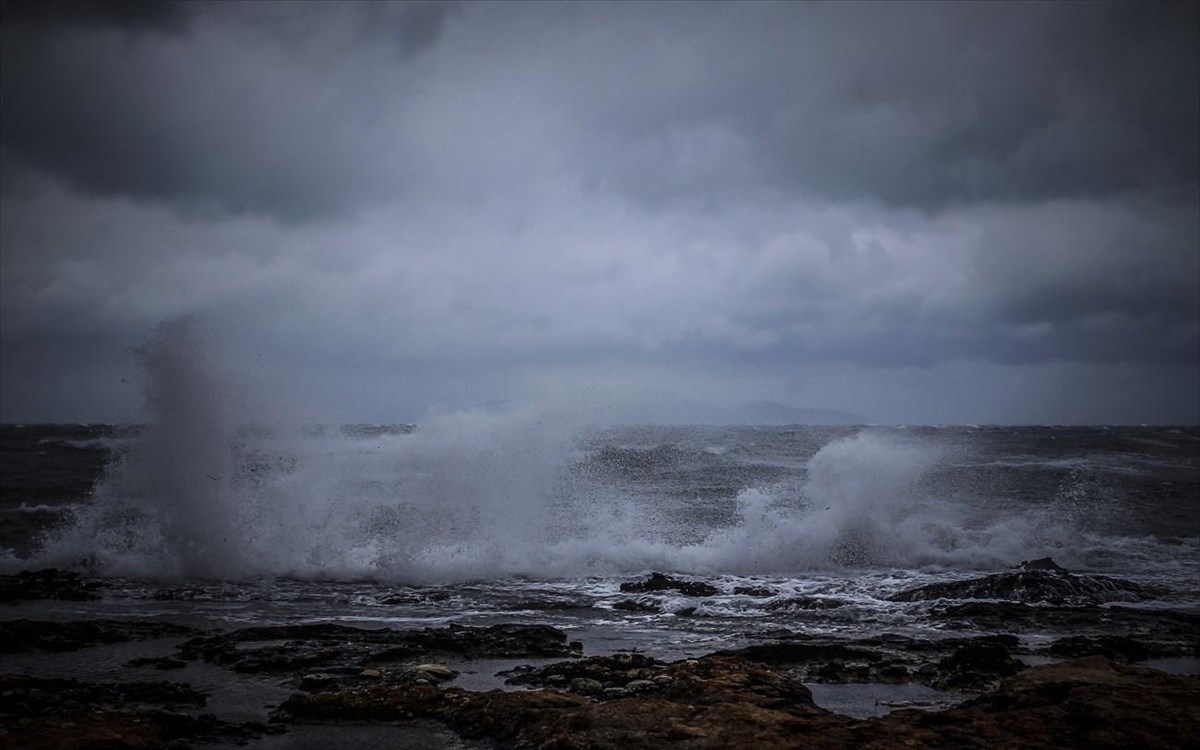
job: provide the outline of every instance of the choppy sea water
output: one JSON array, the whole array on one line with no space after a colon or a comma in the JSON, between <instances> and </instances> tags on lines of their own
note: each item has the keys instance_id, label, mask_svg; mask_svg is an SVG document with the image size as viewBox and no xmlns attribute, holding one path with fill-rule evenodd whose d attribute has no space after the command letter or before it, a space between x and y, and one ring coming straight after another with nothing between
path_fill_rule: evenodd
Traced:
<instances>
[{"instance_id":1,"label":"choppy sea water","mask_svg":"<svg viewBox=\"0 0 1200 750\"><path fill-rule=\"evenodd\" d=\"M1137 606L1196 611L1200 593L1200 428L943 427L632 427L566 430L529 415L453 414L423 425L280 428L21 426L0 427L3 454L0 535L5 570L63 566L104 576L109 584L99 602L30 602L5 614L29 618L152 616L211 627L326 620L411 627L452 623L537 622L567 629L594 653L629 647L667 656L705 652L777 630L850 635L937 633L928 602L892 602L887 597L907 587L1003 570L1023 560L1049 556L1072 571L1101 573L1152 586L1159 598ZM715 597L691 598L672 591L632 596L618 587L652 569L702 578L721 590ZM613 608L634 599L653 612Z\"/></svg>"}]
</instances>

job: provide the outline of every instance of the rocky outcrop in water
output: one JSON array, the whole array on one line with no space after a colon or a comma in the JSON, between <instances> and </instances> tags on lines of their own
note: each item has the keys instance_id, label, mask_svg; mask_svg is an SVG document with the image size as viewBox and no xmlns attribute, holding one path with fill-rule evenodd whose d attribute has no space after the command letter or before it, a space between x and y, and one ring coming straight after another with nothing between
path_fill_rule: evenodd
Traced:
<instances>
[{"instance_id":1,"label":"rocky outcrop in water","mask_svg":"<svg viewBox=\"0 0 1200 750\"><path fill-rule=\"evenodd\" d=\"M431 655L451 655L463 659L561 657L576 654L580 645L568 643L565 632L546 625L497 625L485 627L449 626L445 628L410 631L360 628L332 623L255 627L195 637L180 645L180 655L186 659L200 659L222 665L239 672L287 672L318 667L326 671L335 666L356 673L367 667L426 658Z\"/></svg>"},{"instance_id":2,"label":"rocky outcrop in water","mask_svg":"<svg viewBox=\"0 0 1200 750\"><path fill-rule=\"evenodd\" d=\"M1046 631L1071 632L1087 636L1107 636L1114 635L1134 637L1151 648L1154 655L1200 655L1200 615L1185 612L1117 606L1093 607L1038 606L1011 602L977 601L934 607L930 614L948 629L979 630L998 633L1012 633Z\"/></svg>"},{"instance_id":3,"label":"rocky outcrop in water","mask_svg":"<svg viewBox=\"0 0 1200 750\"><path fill-rule=\"evenodd\" d=\"M199 633L196 629L171 623L157 621L96 619L75 621L44 621L22 620L0 621L0 653L11 653L32 651L65 652L105 644L184 636Z\"/></svg>"},{"instance_id":4,"label":"rocky outcrop in water","mask_svg":"<svg viewBox=\"0 0 1200 750\"><path fill-rule=\"evenodd\" d=\"M1007 646L990 639L979 639L959 647L950 655L938 661L936 676L929 682L932 686L944 689L976 689L990 685L999 678L1013 675L1025 668L1025 664L1013 658Z\"/></svg>"},{"instance_id":5,"label":"rocky outcrop in water","mask_svg":"<svg viewBox=\"0 0 1200 750\"><path fill-rule=\"evenodd\" d=\"M891 683L916 682L946 690L978 690L994 687L1002 678L1013 674L1026 666L1011 655L1019 640L1012 636L987 636L933 640L920 640L896 636L840 641L793 634L786 639L725 651L720 653L770 665L782 669L806 682L827 683Z\"/></svg>"},{"instance_id":6,"label":"rocky outcrop in water","mask_svg":"<svg viewBox=\"0 0 1200 750\"><path fill-rule=\"evenodd\" d=\"M730 657L712 656L666 664L643 656L625 654L522 672L520 681L528 685L548 682L565 683L562 690L473 693L459 689L412 685L333 690L294 696L281 706L277 715L281 720L387 720L397 718L438 719L468 735L539 747L616 747L607 743L634 740L634 746L654 746L716 734L732 744L741 727L738 715L778 714L775 723L792 721L790 717L829 715L813 705L810 691L799 682L763 665ZM635 729L636 735L626 735L626 729ZM745 742L752 742L753 734L744 736Z\"/></svg>"},{"instance_id":7,"label":"rocky outcrop in water","mask_svg":"<svg viewBox=\"0 0 1200 750\"><path fill-rule=\"evenodd\" d=\"M654 571L645 581L627 582L620 584L620 591L630 593L642 593L668 591L676 591L686 596L699 597L706 597L713 596L719 593L719 589L702 581L692 581L674 578Z\"/></svg>"},{"instance_id":8,"label":"rocky outcrop in water","mask_svg":"<svg viewBox=\"0 0 1200 750\"><path fill-rule=\"evenodd\" d=\"M615 602L612 606L613 610L641 613L659 613L663 610L658 603L652 601L628 599Z\"/></svg>"},{"instance_id":9,"label":"rocky outcrop in water","mask_svg":"<svg viewBox=\"0 0 1200 750\"><path fill-rule=\"evenodd\" d=\"M12 602L26 600L41 600L45 599L81 601L100 598L96 592L101 584L97 581L85 578L77 573L51 568L33 571L22 571L14 575L0 575L0 602Z\"/></svg>"},{"instance_id":10,"label":"rocky outcrop in water","mask_svg":"<svg viewBox=\"0 0 1200 750\"><path fill-rule=\"evenodd\" d=\"M987 599L1006 600L1024 603L1046 603L1054 605L1095 606L1103 603L1140 601L1154 597L1154 593L1132 582L1105 576L1071 574L1048 558L1024 562L1015 570L967 580L929 584L900 592L890 597L892 601L904 602L946 599Z\"/></svg>"},{"instance_id":11,"label":"rocky outcrop in water","mask_svg":"<svg viewBox=\"0 0 1200 750\"><path fill-rule=\"evenodd\" d=\"M1144 660L1152 657L1173 655L1170 650L1162 648L1159 644L1148 643L1125 636L1108 636L1070 636L1058 639L1047 649L1049 654L1060 657L1078 657L1098 655L1115 662L1127 663Z\"/></svg>"}]
</instances>

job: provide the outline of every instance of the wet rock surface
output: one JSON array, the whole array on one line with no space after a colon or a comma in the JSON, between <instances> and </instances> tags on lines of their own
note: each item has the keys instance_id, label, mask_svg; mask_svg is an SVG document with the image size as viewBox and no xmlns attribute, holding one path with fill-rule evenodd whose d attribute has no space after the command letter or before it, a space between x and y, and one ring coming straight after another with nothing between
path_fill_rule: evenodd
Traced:
<instances>
[{"instance_id":1,"label":"wet rock surface","mask_svg":"<svg viewBox=\"0 0 1200 750\"><path fill-rule=\"evenodd\" d=\"M550 665L546 667L514 670L507 683L556 687L566 691L606 699L612 699L633 695L664 698L672 701L702 704L732 701L749 702L760 706L813 705L810 690L796 679L761 664L731 656L717 655L666 663L641 654L615 654Z\"/></svg>"},{"instance_id":2,"label":"wet rock surface","mask_svg":"<svg viewBox=\"0 0 1200 750\"><path fill-rule=\"evenodd\" d=\"M191 747L193 743L227 741L240 742L284 731L282 727L253 723L236 723L223 721L210 714L197 714L187 712L205 705L208 696L188 685L164 681L144 682L100 683L64 679L45 679L23 675L0 675L0 746L30 749Z\"/></svg>"},{"instance_id":3,"label":"wet rock surface","mask_svg":"<svg viewBox=\"0 0 1200 750\"><path fill-rule=\"evenodd\" d=\"M772 588L764 586L736 586L733 591L734 595L748 596L758 598L763 598L775 596L779 593Z\"/></svg>"},{"instance_id":4,"label":"wet rock surface","mask_svg":"<svg viewBox=\"0 0 1200 750\"><path fill-rule=\"evenodd\" d=\"M613 610L644 613L658 613L662 611L661 607L658 603L647 600L642 600L629 599L616 601L612 606Z\"/></svg>"},{"instance_id":5,"label":"wet rock surface","mask_svg":"<svg viewBox=\"0 0 1200 750\"><path fill-rule=\"evenodd\" d=\"M1014 674L1025 665L1013 656L1018 643L1017 637L1005 635L923 640L895 636L841 641L794 635L785 640L749 646L721 653L782 668L806 682L827 683L894 683L915 682L939 689L980 690L995 686L1001 678Z\"/></svg>"},{"instance_id":6,"label":"wet rock surface","mask_svg":"<svg viewBox=\"0 0 1200 750\"><path fill-rule=\"evenodd\" d=\"M227 667L238 672L287 672L317 668L328 672L337 671L358 674L365 668L441 654L467 659L496 658L536 658L570 656L576 652L576 647L569 643L564 632L546 625L496 625L485 627L449 626L445 628L416 630L369 629L329 623L249 628L195 637L179 645L180 655L186 659L200 659Z\"/></svg>"},{"instance_id":7,"label":"wet rock surface","mask_svg":"<svg viewBox=\"0 0 1200 750\"><path fill-rule=\"evenodd\" d=\"M851 640L778 631L762 642L697 658L665 661L637 652L582 658L563 632L547 626L510 625L399 630L359 628L333 622L203 633L170 625L171 632L194 635L179 646L180 657L203 660L237 672L266 673L298 690L271 712L273 726L226 721L203 712L207 696L189 685L158 680L108 684L18 676L0 677L0 746L39 748L171 748L247 741L284 726L331 722L436 722L464 736L507 747L601 748L869 747L995 748L1178 747L1196 735L1200 680L1122 665L1161 652L1134 636L1071 636L1043 648L1048 655L1105 654L1049 666L1025 667L1017 636L1005 634L921 639L893 634ZM978 696L941 711L902 709L874 719L856 719L817 707L806 683L916 683ZM519 666L501 674L519 690L475 692L454 685L456 670L438 661L441 656L457 660L568 657L544 666ZM125 623L101 620L50 624L120 634ZM175 668L179 659L144 657L125 663L142 669ZM4 625L34 632L48 623L19 621ZM164 631L135 629L131 637L159 635Z\"/></svg>"},{"instance_id":8,"label":"wet rock surface","mask_svg":"<svg viewBox=\"0 0 1200 750\"><path fill-rule=\"evenodd\" d=\"M100 582L86 578L77 573L51 568L32 571L22 571L14 575L0 575L0 602L9 602L44 599L81 601L99 598L97 591L101 586Z\"/></svg>"},{"instance_id":9,"label":"wet rock surface","mask_svg":"<svg viewBox=\"0 0 1200 750\"><path fill-rule=\"evenodd\" d=\"M949 630L981 630L1001 633L1074 632L1082 636L1106 636L1115 635L1134 638L1149 645L1155 655L1200 655L1200 615L1183 612L1115 606L1099 607L1071 607L1039 606L1008 602L989 602L981 601L938 606L931 610L932 617L943 622Z\"/></svg>"},{"instance_id":10,"label":"wet rock surface","mask_svg":"<svg viewBox=\"0 0 1200 750\"><path fill-rule=\"evenodd\" d=\"M997 690L943 711L899 710L878 719L857 720L815 707L805 686L770 667L729 656L714 656L666 664L647 659L593 660L574 664L572 673L559 666L526 672L524 677L551 680L574 674L591 674L571 680L631 684L643 682L636 694L554 689L477 693L423 685L385 686L327 691L291 698L279 709L278 718L289 721L437 719L463 733L521 747L588 748L685 748L781 747L841 748L862 747L1001 748L1186 747L1200 726L1200 680L1118 665L1098 657L1024 670L1004 681ZM647 670L672 681L642 680Z\"/></svg>"},{"instance_id":11,"label":"wet rock surface","mask_svg":"<svg viewBox=\"0 0 1200 750\"><path fill-rule=\"evenodd\" d=\"M831 597L799 596L773 601L767 605L767 610L778 611L822 610L841 608L849 603L844 600Z\"/></svg>"},{"instance_id":12,"label":"wet rock surface","mask_svg":"<svg viewBox=\"0 0 1200 750\"><path fill-rule=\"evenodd\" d=\"M95 619L97 620L61 621L22 620L0 621L0 653L12 653L32 651L65 652L105 644L192 635L198 632L196 629L167 622L153 621L119 620Z\"/></svg>"},{"instance_id":13,"label":"wet rock surface","mask_svg":"<svg viewBox=\"0 0 1200 750\"><path fill-rule=\"evenodd\" d=\"M327 622L207 631L149 619L0 622L0 653L67 652L95 646L174 637L177 643L120 646L124 684L0 675L0 748L177 748L246 742L283 727L334 722L430 723L494 747L601 748L868 747L992 748L1183 747L1198 735L1199 680L1130 666L1147 659L1200 654L1200 615L1115 603L1142 590L1114 579L1072 575L1045 558L993 576L911 589L894 598L929 615L930 631L860 637L782 629L743 633L740 647L674 662L631 651L583 658L581 645L553 626L515 624L402 630ZM205 713L207 695L183 682L164 682L151 670L180 670L168 676L181 681L226 670L230 679L272 685L273 696L241 719L271 716L273 724L241 723ZM927 710L904 708L873 719L857 719L822 709L806 684L867 684L883 696L933 689L946 700L885 703L881 705L924 705ZM610 605L618 611L712 617L712 607L665 607L675 596L708 597L722 592L711 583L656 574L620 586L630 597ZM761 608L796 611L798 622L827 610L853 617L858 604L832 596L787 596L767 587L739 587L734 596L774 599ZM456 677L490 670L482 660L502 660L507 690L471 691L464 686L495 686L485 677ZM43 593L89 584L52 571L28 584ZM170 594L183 601L208 595L207 589L191 587ZM1075 660L1030 668L1027 663L1048 658ZM13 658L13 665L61 656ZM564 607L579 607L574 598L561 597Z\"/></svg>"},{"instance_id":14,"label":"wet rock surface","mask_svg":"<svg viewBox=\"0 0 1200 750\"><path fill-rule=\"evenodd\" d=\"M181 669L186 667L187 663L182 660L169 657L140 657L125 662L125 666L135 668L147 668L161 670L166 670Z\"/></svg>"},{"instance_id":15,"label":"wet rock surface","mask_svg":"<svg viewBox=\"0 0 1200 750\"><path fill-rule=\"evenodd\" d=\"M676 591L686 596L699 597L706 597L713 596L719 593L719 589L707 582L678 579L655 571L645 581L627 582L620 584L620 591L630 593L642 593L668 591Z\"/></svg>"},{"instance_id":16,"label":"wet rock surface","mask_svg":"<svg viewBox=\"0 0 1200 750\"><path fill-rule=\"evenodd\" d=\"M1147 659L1156 656L1178 655L1158 644L1144 642L1125 636L1069 636L1055 641L1047 650L1049 654L1061 657L1078 657L1098 655L1115 662L1128 663Z\"/></svg>"},{"instance_id":17,"label":"wet rock surface","mask_svg":"<svg viewBox=\"0 0 1200 750\"><path fill-rule=\"evenodd\" d=\"M900 592L890 597L892 601L903 602L949 599L995 599L1026 603L1047 603L1055 605L1092 606L1110 602L1135 602L1152 598L1154 593L1135 583L1121 579L1096 575L1074 575L1060 567L1049 558L1024 562L1014 570L973 579L929 584Z\"/></svg>"}]
</instances>

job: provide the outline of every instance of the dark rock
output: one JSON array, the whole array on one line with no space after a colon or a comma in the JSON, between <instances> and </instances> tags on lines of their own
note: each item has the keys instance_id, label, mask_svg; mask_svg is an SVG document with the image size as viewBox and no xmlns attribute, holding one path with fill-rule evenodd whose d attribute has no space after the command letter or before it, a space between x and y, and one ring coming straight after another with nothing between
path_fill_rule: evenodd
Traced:
<instances>
[{"instance_id":1,"label":"dark rock","mask_svg":"<svg viewBox=\"0 0 1200 750\"><path fill-rule=\"evenodd\" d=\"M733 593L736 595L741 595L762 598L774 596L778 593L775 590L764 586L739 586L734 588Z\"/></svg>"},{"instance_id":2,"label":"dark rock","mask_svg":"<svg viewBox=\"0 0 1200 750\"><path fill-rule=\"evenodd\" d=\"M0 717L16 717L33 718L58 715L65 707L99 707L112 708L116 706L203 706L207 700L207 695L188 685L163 681L114 683L94 683L68 679L48 679L24 675L0 674L0 694L6 697L0 704Z\"/></svg>"},{"instance_id":3,"label":"dark rock","mask_svg":"<svg viewBox=\"0 0 1200 750\"><path fill-rule=\"evenodd\" d=\"M210 714L195 716L170 709L203 706L207 697L190 686L168 682L93 683L66 679L46 679L20 675L0 675L0 723L6 729L0 735L0 743L7 747L40 750L71 748L157 748L169 743L190 747L196 744L224 741L243 742L284 730L255 723L232 723L219 720Z\"/></svg>"},{"instance_id":4,"label":"dark rock","mask_svg":"<svg viewBox=\"0 0 1200 750\"><path fill-rule=\"evenodd\" d=\"M303 675L299 681L298 687L302 690L312 692L330 688L338 685L340 681L338 676L327 673L313 673Z\"/></svg>"},{"instance_id":5,"label":"dark rock","mask_svg":"<svg viewBox=\"0 0 1200 750\"><path fill-rule=\"evenodd\" d=\"M506 673L508 684L542 686L565 684L572 691L570 684L579 678L597 682L600 686L597 690L610 687L623 687L633 680L650 679L663 673L667 665L663 662L641 654L619 653L613 655L592 657L575 661L559 662L543 667L519 667Z\"/></svg>"},{"instance_id":6,"label":"dark rock","mask_svg":"<svg viewBox=\"0 0 1200 750\"><path fill-rule=\"evenodd\" d=\"M1024 668L1024 664L1012 658L1007 648L995 642L972 642L959 647L954 653L938 662L942 673L933 681L936 687L947 689L976 688L993 685L1002 678L1013 675Z\"/></svg>"},{"instance_id":7,"label":"dark rock","mask_svg":"<svg viewBox=\"0 0 1200 750\"><path fill-rule=\"evenodd\" d=\"M364 667L391 662L419 659L431 654L447 654L466 659L570 656L576 652L567 642L565 633L553 627L541 625L497 625L485 627L467 627L452 625L445 628L411 631L358 628L329 622L303 625L256 627L196 637L180 645L180 654L186 659L202 659L242 672L283 672L315 668L328 672L333 667Z\"/></svg>"},{"instance_id":8,"label":"dark rock","mask_svg":"<svg viewBox=\"0 0 1200 750\"><path fill-rule=\"evenodd\" d=\"M661 612L661 607L656 603L651 601L627 599L615 602L611 607L615 610L644 613L657 613Z\"/></svg>"},{"instance_id":9,"label":"dark rock","mask_svg":"<svg viewBox=\"0 0 1200 750\"><path fill-rule=\"evenodd\" d=\"M1068 571L1056 563L1049 557L1028 561L1024 561L1016 568L1026 571L1031 571L1038 570L1065 573Z\"/></svg>"},{"instance_id":10,"label":"dark rock","mask_svg":"<svg viewBox=\"0 0 1200 750\"><path fill-rule=\"evenodd\" d=\"M729 657L711 656L666 664L640 654L619 654L535 668L524 668L508 682L518 684L559 684L569 691L604 702L633 695L693 706L716 706L739 703L763 709L786 711L814 710L810 691L801 683L760 664ZM504 693L470 693L454 687L431 693L426 686L393 686L385 688L364 688L328 691L307 695L295 695L280 707L279 718L361 719L395 717L449 719L453 725L463 707L477 701L476 707L481 709L499 695L540 696L532 700L540 703L548 692ZM579 706L578 700L551 700L561 707Z\"/></svg>"},{"instance_id":11,"label":"dark rock","mask_svg":"<svg viewBox=\"0 0 1200 750\"><path fill-rule=\"evenodd\" d=\"M550 690L474 693L454 688L442 690L426 685L377 686L293 696L280 708L279 717L294 720L381 720L438 719L466 736L487 738L504 746L612 750L644 748L831 748L1019 748L1030 750L1137 747L1168 748L1192 746L1200 719L1200 680L1115 665L1098 658L1028 669L1004 681L996 691L943 711L900 710L876 719L856 720L816 708L804 686L767 667L730 657L712 657L653 666L673 679L665 688L653 680L613 685L590 697ZM598 681L582 677L579 686L594 690Z\"/></svg>"},{"instance_id":12,"label":"dark rock","mask_svg":"<svg viewBox=\"0 0 1200 750\"><path fill-rule=\"evenodd\" d=\"M1190 653L1200 638L1200 614L1156 609L1141 609L1119 606L1089 607L1036 606L1011 602L977 601L935 606L930 614L950 628L966 628L997 632L1063 631L1085 634L1089 631L1103 633L1138 633L1140 638L1151 639L1179 653Z\"/></svg>"},{"instance_id":13,"label":"dark rock","mask_svg":"<svg viewBox=\"0 0 1200 750\"><path fill-rule=\"evenodd\" d=\"M51 568L33 571L23 571L13 575L0 575L0 602L49 599L60 600L89 600L99 598L96 590L101 586L98 581L86 579L77 573Z\"/></svg>"},{"instance_id":14,"label":"dark rock","mask_svg":"<svg viewBox=\"0 0 1200 750\"><path fill-rule=\"evenodd\" d=\"M888 680L893 680L897 682L901 682L908 681L911 675L908 667L902 664L885 664L878 668L877 673L882 677Z\"/></svg>"},{"instance_id":15,"label":"dark rock","mask_svg":"<svg viewBox=\"0 0 1200 750\"><path fill-rule=\"evenodd\" d=\"M452 596L449 592L440 590L430 591L406 591L384 595L378 598L379 604L400 604L404 605L421 604L432 602L441 602L449 600Z\"/></svg>"},{"instance_id":16,"label":"dark rock","mask_svg":"<svg viewBox=\"0 0 1200 750\"><path fill-rule=\"evenodd\" d=\"M620 587L621 592L634 593L642 593L672 590L677 591L687 596L704 597L716 595L719 591L716 587L701 581L688 581L671 577L654 571L646 581L622 583Z\"/></svg>"},{"instance_id":17,"label":"dark rock","mask_svg":"<svg viewBox=\"0 0 1200 750\"><path fill-rule=\"evenodd\" d=\"M249 601L252 597L252 593L247 590L233 587L195 586L193 587L180 587L156 590L153 595L154 599L162 601Z\"/></svg>"},{"instance_id":18,"label":"dark rock","mask_svg":"<svg viewBox=\"0 0 1200 750\"><path fill-rule=\"evenodd\" d=\"M767 605L766 609L773 611L808 610L825 610L839 608L849 604L844 600L830 597L798 596L772 602Z\"/></svg>"},{"instance_id":19,"label":"dark rock","mask_svg":"<svg viewBox=\"0 0 1200 750\"><path fill-rule=\"evenodd\" d=\"M187 662L170 657L144 657L142 658L136 658L125 662L125 666L136 668L151 668L161 670L179 669L187 666Z\"/></svg>"},{"instance_id":20,"label":"dark rock","mask_svg":"<svg viewBox=\"0 0 1200 750\"><path fill-rule=\"evenodd\" d=\"M309 648L305 643L290 643L278 646L262 647L245 654L229 665L235 671L247 673L276 672L285 672L328 664L335 661L345 653L342 648Z\"/></svg>"},{"instance_id":21,"label":"dark rock","mask_svg":"<svg viewBox=\"0 0 1200 750\"><path fill-rule=\"evenodd\" d=\"M1148 659L1160 650L1152 646L1125 636L1071 636L1058 639L1049 647L1048 652L1056 656L1077 657L1099 655L1113 661L1125 663Z\"/></svg>"},{"instance_id":22,"label":"dark rock","mask_svg":"<svg viewBox=\"0 0 1200 750\"><path fill-rule=\"evenodd\" d=\"M723 655L735 656L757 662L774 665L781 665L834 660L855 660L869 662L876 662L883 659L878 651L837 643L811 642L784 642L754 645L732 650L717 652Z\"/></svg>"},{"instance_id":23,"label":"dark rock","mask_svg":"<svg viewBox=\"0 0 1200 750\"><path fill-rule=\"evenodd\" d=\"M1200 680L1111 663L1098 656L1028 669L1004 681L997 691L975 698L936 716L942 725L939 734L948 740L979 745L982 737L990 737L989 745L1028 748L1118 748L1122 747L1169 748L1191 746L1200 723ZM908 715L896 719L908 723Z\"/></svg>"},{"instance_id":24,"label":"dark rock","mask_svg":"<svg viewBox=\"0 0 1200 750\"><path fill-rule=\"evenodd\" d=\"M500 624L484 627L468 627L453 625L440 629L425 629L418 631L390 631L399 633L399 641L421 653L436 653L451 654L468 659L491 658L513 658L534 657L538 658L571 655L574 650L567 644L566 633L556 628L545 625Z\"/></svg>"},{"instance_id":25,"label":"dark rock","mask_svg":"<svg viewBox=\"0 0 1200 750\"><path fill-rule=\"evenodd\" d=\"M1011 666L1024 667L1007 655L1019 643L1015 636L1005 635L929 640L890 635L847 641L793 634L774 643L757 644L721 653L784 668L805 681L825 683L893 683L912 680L933 686L976 690L993 685L1001 677L1012 673ZM987 663L983 656L994 657L996 664Z\"/></svg>"},{"instance_id":26,"label":"dark rock","mask_svg":"<svg viewBox=\"0 0 1200 750\"><path fill-rule=\"evenodd\" d=\"M892 601L924 601L942 599L998 599L1026 603L1047 603L1055 605L1090 606L1119 601L1140 601L1155 596L1154 592L1132 582L1110 577L1094 575L1086 576L1070 574L1047 559L1023 563L1017 570L961 581L934 583L902 591L890 597Z\"/></svg>"},{"instance_id":27,"label":"dark rock","mask_svg":"<svg viewBox=\"0 0 1200 750\"><path fill-rule=\"evenodd\" d=\"M0 622L0 652L9 653L31 651L66 652L102 644L163 638L196 634L197 630L188 627L165 622L134 620L118 620L99 619L60 622L56 621L17 620Z\"/></svg>"}]
</instances>

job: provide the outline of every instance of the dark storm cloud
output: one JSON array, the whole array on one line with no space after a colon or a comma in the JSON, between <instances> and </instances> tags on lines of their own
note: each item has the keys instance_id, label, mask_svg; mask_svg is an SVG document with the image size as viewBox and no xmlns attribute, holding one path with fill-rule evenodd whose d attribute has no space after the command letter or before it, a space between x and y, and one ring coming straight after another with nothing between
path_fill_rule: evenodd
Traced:
<instances>
[{"instance_id":1,"label":"dark storm cloud","mask_svg":"<svg viewBox=\"0 0 1200 750\"><path fill-rule=\"evenodd\" d=\"M398 195L432 170L446 172L447 148L463 150L460 181L490 185L489 164L503 156L512 123L547 130L545 147L586 183L656 207L695 199L715 206L763 192L934 209L997 200L1018 202L1152 192L1170 200L1194 200L1200 192L1199 116L1195 90L1200 60L1196 3L1060 3L592 5L577 7L424 3L330 5L101 3L38 5L19 5L4 31L3 122L6 186L22 168L47 172L84 191L179 203L187 210L252 211L290 220L336 215ZM441 74L448 130L472 142L430 143L411 133L425 97L420 81ZM179 30L186 24L187 39L113 39L105 28ZM463 28L430 65L417 70L413 58L438 48L453 18ZM29 27L52 24L62 32L30 44ZM398 110L381 114L382 102L393 100Z\"/></svg>"},{"instance_id":2,"label":"dark storm cloud","mask_svg":"<svg viewBox=\"0 0 1200 750\"><path fill-rule=\"evenodd\" d=\"M742 12L713 7L675 52L695 73L664 85L653 101L619 90L608 103L630 130L623 139L645 145L631 160L612 159L599 175L646 199L667 200L689 192L674 170L641 171L637 165L665 161L688 148L721 148L740 143L742 165L722 165L722 172L691 174L693 189L716 189L724 176L739 190L748 159L754 176L784 190L828 199L880 201L891 206L936 209L985 201L1034 201L1057 198L1099 198L1136 191L1150 191L1175 200L1195 200L1200 179L1200 151L1195 134L1200 126L1195 88L1200 72L1200 23L1196 3L977 3L760 5Z\"/></svg>"},{"instance_id":3,"label":"dark storm cloud","mask_svg":"<svg viewBox=\"0 0 1200 750\"><path fill-rule=\"evenodd\" d=\"M136 31L160 31L177 32L185 28L192 9L199 3L170 0L7 0L0 8L0 23L6 26L16 27L26 34L75 27L105 27Z\"/></svg>"},{"instance_id":4,"label":"dark storm cloud","mask_svg":"<svg viewBox=\"0 0 1200 750\"><path fill-rule=\"evenodd\" d=\"M354 56L386 48L385 62L403 63L432 44L457 6L452 3L357 3L284 5L273 3L131 3L24 5L5 17L0 78L3 187L10 190L38 172L60 179L81 192L172 204L190 215L200 217L246 212L266 214L287 221L331 216L392 196L397 180L393 163L382 162L361 121L377 89L391 87L389 67L374 70L374 85L342 65ZM329 68L341 70L330 81Z\"/></svg>"}]
</instances>

